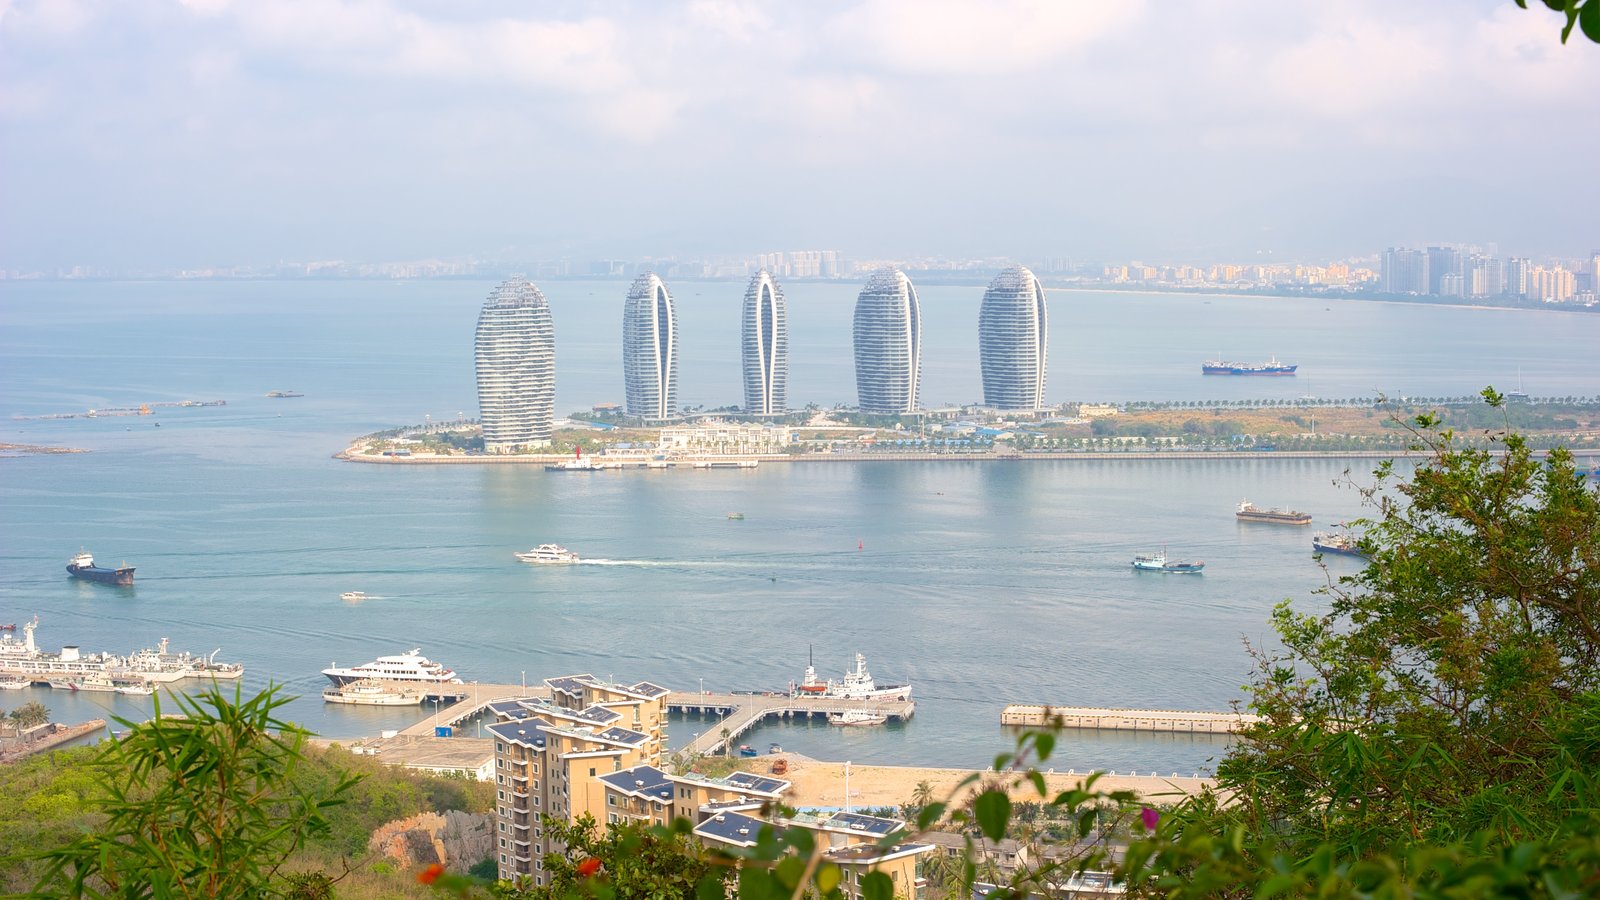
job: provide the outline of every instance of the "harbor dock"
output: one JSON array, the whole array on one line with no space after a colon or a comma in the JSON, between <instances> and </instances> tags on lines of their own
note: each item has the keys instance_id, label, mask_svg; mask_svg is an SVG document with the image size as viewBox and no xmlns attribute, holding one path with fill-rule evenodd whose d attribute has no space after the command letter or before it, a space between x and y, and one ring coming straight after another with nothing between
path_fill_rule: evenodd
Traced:
<instances>
[{"instance_id":1,"label":"harbor dock","mask_svg":"<svg viewBox=\"0 0 1600 900\"><path fill-rule=\"evenodd\" d=\"M1001 711L1001 725L1025 727L1051 727L1160 732L1228 734L1261 721L1261 717L1246 713L1076 707L1027 704L1009 704Z\"/></svg>"},{"instance_id":2,"label":"harbor dock","mask_svg":"<svg viewBox=\"0 0 1600 900\"><path fill-rule=\"evenodd\" d=\"M806 717L820 717L857 710L864 710L883 715L894 721L907 722L915 711L915 702L910 700L873 700L805 697L774 693L759 694L755 693L671 692L666 699L668 711L702 717L717 716L719 721L707 723L706 728L683 748L690 755L723 753L743 734L769 718L787 719Z\"/></svg>"},{"instance_id":3,"label":"harbor dock","mask_svg":"<svg viewBox=\"0 0 1600 900\"><path fill-rule=\"evenodd\" d=\"M544 685L530 686L518 684L491 684L474 682L430 685L424 695L424 708L437 705L436 713L398 732L401 737L432 737L442 727L452 728L481 713L492 703L533 697L548 698L551 690ZM397 684L415 687L412 682L388 682L373 680L375 684Z\"/></svg>"}]
</instances>

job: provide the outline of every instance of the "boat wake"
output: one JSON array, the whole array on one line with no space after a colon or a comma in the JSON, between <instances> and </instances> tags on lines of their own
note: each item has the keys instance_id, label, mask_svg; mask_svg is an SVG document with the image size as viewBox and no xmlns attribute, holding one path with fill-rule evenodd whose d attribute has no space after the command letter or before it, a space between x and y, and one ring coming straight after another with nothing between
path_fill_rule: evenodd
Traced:
<instances>
[{"instance_id":1,"label":"boat wake","mask_svg":"<svg viewBox=\"0 0 1600 900\"><path fill-rule=\"evenodd\" d=\"M755 563L748 563L728 561L666 560L639 560L588 558L575 561L575 565L654 567L710 568L717 567L738 567L755 565Z\"/></svg>"}]
</instances>

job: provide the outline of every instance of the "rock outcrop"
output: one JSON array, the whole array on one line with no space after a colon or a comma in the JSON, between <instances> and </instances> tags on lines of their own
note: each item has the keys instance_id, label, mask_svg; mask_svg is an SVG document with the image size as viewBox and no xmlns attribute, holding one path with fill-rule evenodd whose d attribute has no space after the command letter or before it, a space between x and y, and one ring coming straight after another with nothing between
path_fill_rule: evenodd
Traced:
<instances>
[{"instance_id":1,"label":"rock outcrop","mask_svg":"<svg viewBox=\"0 0 1600 900\"><path fill-rule=\"evenodd\" d=\"M444 814L426 813L387 823L375 831L369 842L369 848L407 867L438 863L448 867L466 868L493 855L493 834L492 817L457 811L450 811Z\"/></svg>"}]
</instances>

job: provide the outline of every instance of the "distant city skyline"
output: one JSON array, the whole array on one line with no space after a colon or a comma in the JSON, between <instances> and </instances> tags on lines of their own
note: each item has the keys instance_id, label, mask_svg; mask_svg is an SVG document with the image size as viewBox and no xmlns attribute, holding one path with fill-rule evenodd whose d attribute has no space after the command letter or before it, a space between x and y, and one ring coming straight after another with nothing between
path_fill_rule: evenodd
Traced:
<instances>
[{"instance_id":1,"label":"distant city skyline","mask_svg":"<svg viewBox=\"0 0 1600 900\"><path fill-rule=\"evenodd\" d=\"M0 11L0 142L0 268L11 272L164 271L318 260L488 259L499 262L706 257L779 247L846 248L859 260L1005 255L1024 264L1059 256L1079 262L1155 259L1204 264L1327 259L1470 239L1498 242L1505 256L1577 258L1591 249L1600 182L1540 161L1555 147L1586 149L1600 144L1600 52L1551 38L1549 16L1502 0L1341 0L1296 6L1262 0L1207 6L867 0L788 5L735 0L530 6L495 0L444 9L394 0L301 4L200 0L158 5L19 0ZM998 216L996 197L1027 198Z\"/></svg>"}]
</instances>

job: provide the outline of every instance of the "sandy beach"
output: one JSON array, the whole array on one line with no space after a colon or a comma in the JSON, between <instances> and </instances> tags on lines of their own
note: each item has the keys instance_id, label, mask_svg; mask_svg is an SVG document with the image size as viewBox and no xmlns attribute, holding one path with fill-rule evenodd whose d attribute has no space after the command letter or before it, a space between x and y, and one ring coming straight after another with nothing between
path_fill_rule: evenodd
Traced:
<instances>
[{"instance_id":1,"label":"sandy beach","mask_svg":"<svg viewBox=\"0 0 1600 900\"><path fill-rule=\"evenodd\" d=\"M862 765L852 764L850 768L848 805L853 807L896 806L910 802L920 782L928 781L935 799L946 799L959 783L975 772L968 769ZM794 805L806 807L837 807L845 805L844 763L816 760L794 754L781 753L760 758L760 767L750 767L751 771L768 772L772 760L781 758L789 760L789 772L781 777L793 783L787 800ZM1154 802L1173 802L1214 783L1211 779L1183 775L1124 772L1116 775L1108 773L1095 783L1099 791L1132 790ZM1051 795L1080 786L1088 772L1057 771L1045 775ZM1031 784L1025 783L1011 793L1016 800L1038 800L1038 794ZM998 773L987 773L992 777L1003 777Z\"/></svg>"}]
</instances>

